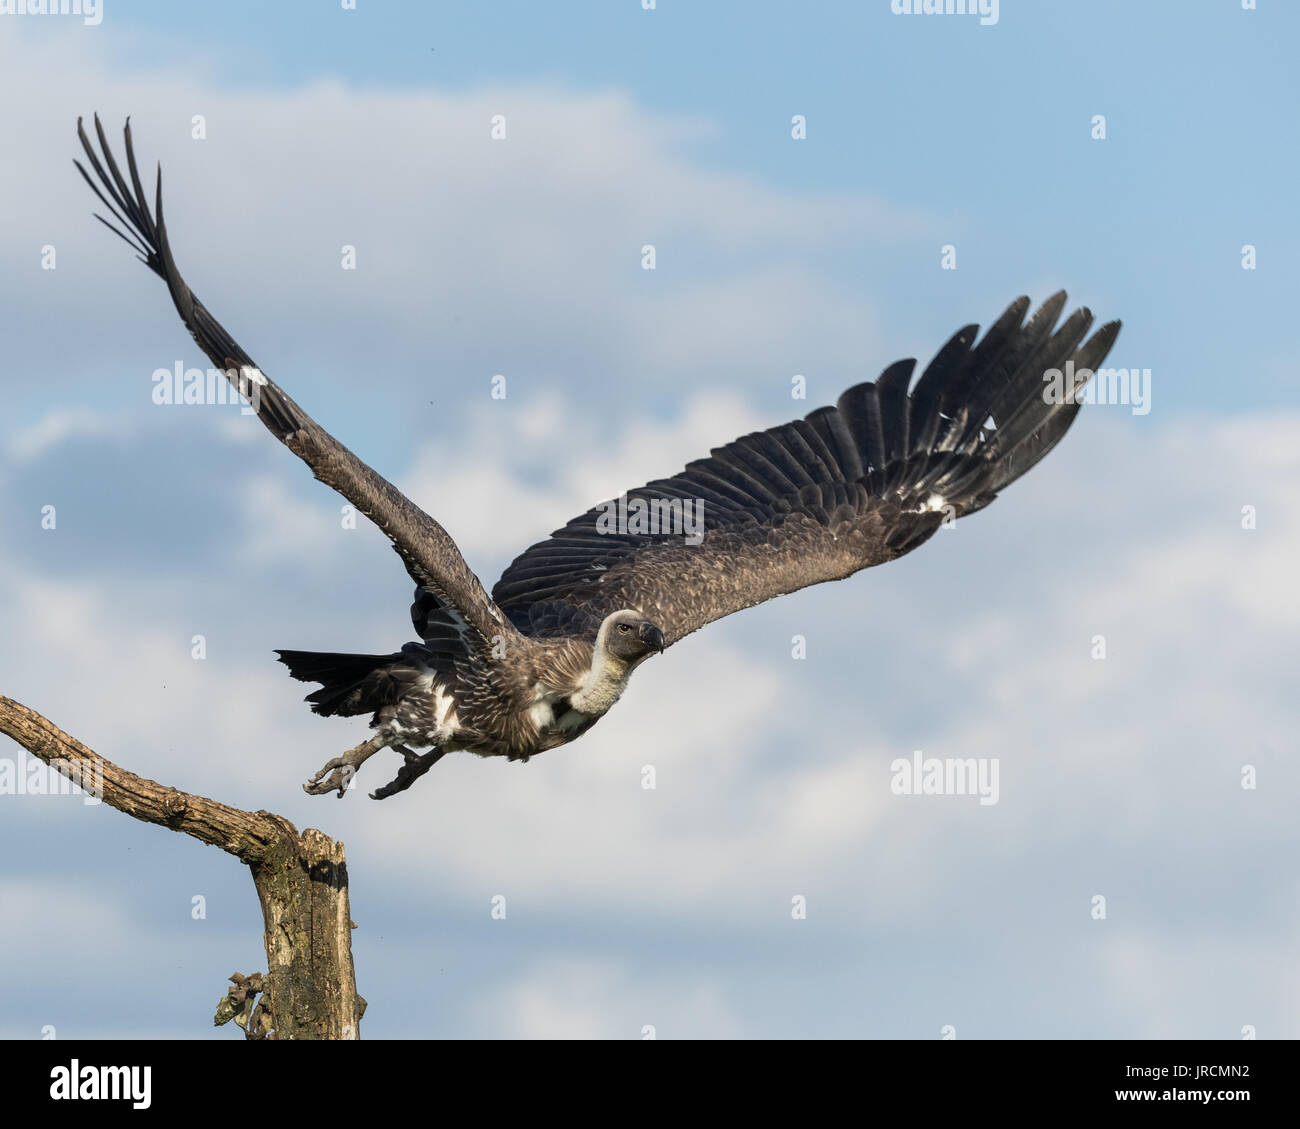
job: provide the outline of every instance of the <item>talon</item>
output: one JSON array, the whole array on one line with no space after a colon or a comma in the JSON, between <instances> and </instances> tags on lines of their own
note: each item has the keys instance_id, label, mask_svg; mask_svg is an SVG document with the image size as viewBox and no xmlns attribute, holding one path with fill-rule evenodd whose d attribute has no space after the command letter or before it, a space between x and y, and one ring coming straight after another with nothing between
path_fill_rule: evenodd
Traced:
<instances>
[{"instance_id":1,"label":"talon","mask_svg":"<svg viewBox=\"0 0 1300 1129\"><path fill-rule=\"evenodd\" d=\"M403 753L404 763L397 775L390 783L370 793L370 799L381 800L408 789L445 755L445 750L437 748L426 754L416 754L403 746L398 748Z\"/></svg>"},{"instance_id":2,"label":"talon","mask_svg":"<svg viewBox=\"0 0 1300 1129\"><path fill-rule=\"evenodd\" d=\"M384 738L376 736L330 760L303 785L304 791L312 795L322 795L335 790L339 799L343 798L356 772L366 760L385 745Z\"/></svg>"}]
</instances>

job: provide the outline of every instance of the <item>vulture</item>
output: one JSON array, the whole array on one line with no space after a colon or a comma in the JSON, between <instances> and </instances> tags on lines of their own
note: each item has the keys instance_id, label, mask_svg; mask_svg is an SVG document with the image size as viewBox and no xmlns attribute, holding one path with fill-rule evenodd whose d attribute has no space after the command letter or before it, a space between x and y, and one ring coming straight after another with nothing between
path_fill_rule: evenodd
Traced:
<instances>
[{"instance_id":1,"label":"vulture","mask_svg":"<svg viewBox=\"0 0 1300 1129\"><path fill-rule=\"evenodd\" d=\"M382 655L276 651L292 678L320 686L305 699L320 716L372 714L370 738L328 762L303 785L309 794L345 793L363 762L386 746L402 756L395 779L370 794L379 800L405 790L451 750L523 761L581 737L616 704L638 666L704 625L778 596L897 559L927 541L943 523L981 510L1060 442L1080 409L1079 387L1107 356L1121 325L1113 320L1089 335L1093 315L1080 307L1061 320L1067 295L1057 292L1029 317L1029 298L1017 297L980 338L977 324L958 329L915 381L913 359L898 361L805 417L742 436L681 469L578 516L513 559L489 595L444 528L326 431L256 365L192 292L176 267L164 222L160 167L151 212L125 123L125 178L96 115L98 154L78 119L78 135L94 178L78 160L77 168L117 223L97 214L166 283L177 312L196 343L248 400L271 433L385 533L416 585L411 614L417 640ZM609 520L615 509L622 518L691 513L699 522ZM1064 396L1046 391L1063 371L1079 382Z\"/></svg>"}]
</instances>

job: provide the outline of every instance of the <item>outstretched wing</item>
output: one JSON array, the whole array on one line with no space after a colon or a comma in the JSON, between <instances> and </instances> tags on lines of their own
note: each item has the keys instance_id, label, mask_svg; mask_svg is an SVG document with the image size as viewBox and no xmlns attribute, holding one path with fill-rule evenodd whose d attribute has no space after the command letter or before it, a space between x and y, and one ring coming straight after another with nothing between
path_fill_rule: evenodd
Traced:
<instances>
[{"instance_id":1,"label":"outstretched wing","mask_svg":"<svg viewBox=\"0 0 1300 1129\"><path fill-rule=\"evenodd\" d=\"M1110 350L1121 323L1107 323L1082 345L1093 320L1089 310L1078 309L1052 332L1067 300L1063 291L1049 299L1026 324L1029 299L1015 300L978 343L976 325L964 327L945 345L908 393L915 360L901 361L887 368L877 381L851 387L833 407L820 408L803 419L742 437L667 479L659 479L584 514L516 558L493 589L493 598L523 633L539 636L591 632L610 611L633 607L658 624L669 644L723 616L810 585L837 579L901 556L929 538L947 516L958 517L980 509L1045 455L1063 436L1080 408L1077 389ZM1052 395L1066 383L1048 384L1044 374L1074 361L1076 395Z\"/></svg>"},{"instance_id":2,"label":"outstretched wing","mask_svg":"<svg viewBox=\"0 0 1300 1129\"><path fill-rule=\"evenodd\" d=\"M121 175L96 114L94 122L103 158L102 164L78 119L78 137L100 184L76 161L78 170L121 226L96 216L137 251L146 264L166 282L177 310L196 343L241 394L247 396L264 425L310 467L315 477L335 489L377 525L392 542L415 582L432 595L432 602L446 611L440 618L464 636L467 628L481 644L508 627L445 529L311 419L277 384L268 379L187 287L174 262L163 217L160 167L155 192L155 215L151 215L136 164L129 122L124 132L130 187Z\"/></svg>"}]
</instances>

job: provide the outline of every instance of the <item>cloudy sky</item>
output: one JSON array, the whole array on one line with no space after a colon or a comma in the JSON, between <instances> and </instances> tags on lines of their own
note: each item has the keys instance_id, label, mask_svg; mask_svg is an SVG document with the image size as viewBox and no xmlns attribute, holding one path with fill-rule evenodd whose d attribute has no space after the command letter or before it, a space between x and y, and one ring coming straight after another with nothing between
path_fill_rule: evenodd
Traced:
<instances>
[{"instance_id":1,"label":"cloudy sky","mask_svg":"<svg viewBox=\"0 0 1300 1129\"><path fill-rule=\"evenodd\" d=\"M0 687L120 765L176 787L318 827L347 844L365 1036L658 1037L1164 1037L1300 1037L1296 707L1300 457L1294 338L1297 12L1286 5L1002 1L998 18L893 15L888 4L612 3L178 5L106 0L98 25L74 16L0 15L3 411L0 426ZM270 652L277 647L386 653L409 638L410 581L374 527L342 528L338 500L236 407L154 405L154 370L205 364L156 279L91 217L93 199L72 168L76 116L98 110L115 135L129 112L142 165L163 162L172 245L188 281L255 359L321 422L444 523L488 586L514 554L597 501L667 473L741 433L799 416L904 355L927 359L955 328L1059 287L1125 327L1110 363L1151 370L1151 410L1091 405L1057 451L995 504L896 564L792 596L716 624L643 667L620 705L582 741L522 765L453 756L397 799L306 797L300 781L363 734L365 721L315 718ZM220 852L73 797L0 796L0 954L13 976L0 1007L0 1037L240 1037L209 1019L230 972L262 969L260 916L248 871ZM997 760L999 799L892 794L891 761L923 756ZM808 401L791 400L791 375L807 377Z\"/></svg>"}]
</instances>

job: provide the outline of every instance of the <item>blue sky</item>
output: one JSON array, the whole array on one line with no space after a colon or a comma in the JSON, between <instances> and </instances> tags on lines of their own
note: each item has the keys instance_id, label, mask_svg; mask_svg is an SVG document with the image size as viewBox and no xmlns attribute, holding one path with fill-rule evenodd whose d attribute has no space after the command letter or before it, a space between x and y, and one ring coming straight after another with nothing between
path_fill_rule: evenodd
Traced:
<instances>
[{"instance_id":1,"label":"blue sky","mask_svg":"<svg viewBox=\"0 0 1300 1129\"><path fill-rule=\"evenodd\" d=\"M398 4L169 5L108 0L98 28L65 17L0 16L0 83L8 105L1 242L7 356L0 440L0 688L134 772L323 829L348 844L366 1036L597 1036L880 1036L1069 1036L1297 1036L1294 717L1297 413L1292 322L1296 72L1284 56L1300 17L1280 4L1001 3L999 21L891 15L888 1L800 8L772 3ZM407 577L374 529L340 530L337 500L236 410L151 404L153 370L202 363L157 281L90 217L93 200L72 169L76 116L100 110L113 137L130 112L142 163L163 162L171 238L185 277L248 351L320 421L447 526L489 586L512 555L598 500L666 473L745 431L791 419L908 354L927 359L959 324L990 321L1015 294L1056 290L1126 323L1111 363L1152 369L1152 411L1089 406L1060 449L988 510L893 566L805 592L716 624L640 671L626 698L584 741L521 766L450 757L409 794L383 804L304 797L298 783L360 731L310 714L270 649L388 650L409 638ZM218 852L71 799L0 796L0 951L13 965L39 950L53 971L18 984L0 1007L1 1035L201 1036L228 973L262 967L257 903L244 870ZM1001 759L1001 802L890 795L888 763L913 751ZM122 967L151 967L156 990L122 1007ZM790 401L790 374L807 375L811 403ZM493 113L508 116L508 141L488 139ZM339 270L341 244L358 247L358 271ZM510 899L507 922L488 915L494 894ZM509 379L507 400L489 398L494 373ZM957 270L940 270L942 245L957 246Z\"/></svg>"},{"instance_id":2,"label":"blue sky","mask_svg":"<svg viewBox=\"0 0 1300 1129\"><path fill-rule=\"evenodd\" d=\"M220 14L163 3L130 6L120 21L145 36L134 62L156 61L160 43L184 58L201 42L208 53L237 59L247 86L287 89L331 76L386 89L474 89L529 79L578 91L626 90L649 112L709 119L707 138L682 147L702 167L739 170L793 191L871 193L946 217L988 278L1014 290L1027 271L1062 272L1091 299L1104 278L1112 301L1156 301L1160 324L1192 327L1207 308L1255 334L1288 314L1282 264L1300 255L1284 185L1300 131L1287 109L1300 93L1285 47L1300 18L1284 4L1244 13L1238 3L1004 3L992 28L963 17L895 16L887 3L823 3L797 8L777 2L666 3L644 12L638 2L538 4L523 0L495 4L365 5L348 12L328 4L224 4ZM821 264L845 285L905 302L935 282L932 265L906 247L901 254L825 255ZM1187 332L1160 344L1181 371L1198 363L1219 371L1239 365L1242 341ZM1269 229L1272 262L1244 288L1217 267L1257 226ZM790 146L787 122L796 112L812 122L807 145ZM1215 409L1232 408L1234 392L1209 386L1196 389ZM1090 140L1089 120L1094 113L1107 114L1110 137L1104 146ZM940 334L947 325L941 308L917 330ZM1159 296L1147 295L1151 278L1179 281ZM1283 382L1274 375L1263 394L1283 398Z\"/></svg>"}]
</instances>

